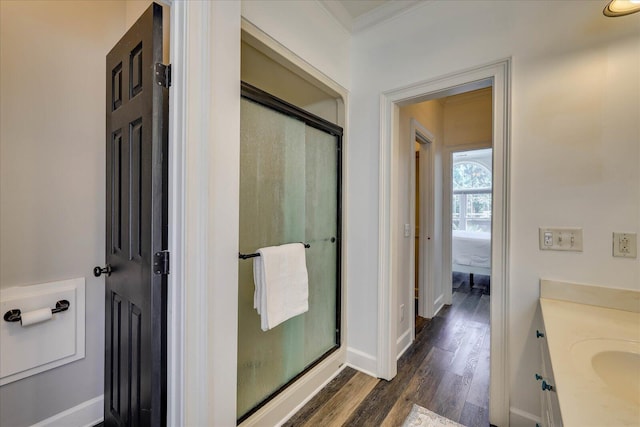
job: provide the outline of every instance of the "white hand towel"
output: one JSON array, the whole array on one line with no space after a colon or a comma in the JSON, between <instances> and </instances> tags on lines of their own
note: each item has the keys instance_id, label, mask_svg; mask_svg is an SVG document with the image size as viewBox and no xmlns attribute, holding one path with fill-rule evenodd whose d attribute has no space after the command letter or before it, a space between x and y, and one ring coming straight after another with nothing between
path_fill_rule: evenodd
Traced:
<instances>
[{"instance_id":1,"label":"white hand towel","mask_svg":"<svg viewBox=\"0 0 640 427\"><path fill-rule=\"evenodd\" d=\"M257 251L261 256L254 258L254 307L261 316L261 329L266 331L293 317L308 311L308 276L306 266L305 249L303 244L299 243L262 248Z\"/></svg>"}]
</instances>

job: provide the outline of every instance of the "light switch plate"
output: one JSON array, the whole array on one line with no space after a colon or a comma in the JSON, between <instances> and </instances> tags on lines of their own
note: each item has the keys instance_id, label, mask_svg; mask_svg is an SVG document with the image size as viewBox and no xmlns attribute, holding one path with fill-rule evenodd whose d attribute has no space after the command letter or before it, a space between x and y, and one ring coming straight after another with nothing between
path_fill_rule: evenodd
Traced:
<instances>
[{"instance_id":1,"label":"light switch plate","mask_svg":"<svg viewBox=\"0 0 640 427\"><path fill-rule=\"evenodd\" d=\"M583 251L583 235L582 228L560 227L541 227L539 230L539 246L540 250L566 251L581 252Z\"/></svg>"},{"instance_id":2,"label":"light switch plate","mask_svg":"<svg viewBox=\"0 0 640 427\"><path fill-rule=\"evenodd\" d=\"M637 256L637 233L633 233L613 232L613 257L636 258Z\"/></svg>"}]
</instances>

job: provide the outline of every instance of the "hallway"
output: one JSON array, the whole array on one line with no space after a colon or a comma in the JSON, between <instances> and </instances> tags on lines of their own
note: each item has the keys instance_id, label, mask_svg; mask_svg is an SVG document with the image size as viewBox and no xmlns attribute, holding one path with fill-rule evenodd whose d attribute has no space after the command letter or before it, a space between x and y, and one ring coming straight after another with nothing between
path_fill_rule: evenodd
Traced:
<instances>
[{"instance_id":1,"label":"hallway","mask_svg":"<svg viewBox=\"0 0 640 427\"><path fill-rule=\"evenodd\" d=\"M399 360L397 376L391 381L378 380L347 367L284 425L289 426L401 426L414 403L467 426L488 426L488 398L490 349L489 328L489 296L482 280L476 280L477 286L471 289L466 278L460 283L454 283L453 304L444 308L431 320L416 318L416 340Z\"/></svg>"}]
</instances>

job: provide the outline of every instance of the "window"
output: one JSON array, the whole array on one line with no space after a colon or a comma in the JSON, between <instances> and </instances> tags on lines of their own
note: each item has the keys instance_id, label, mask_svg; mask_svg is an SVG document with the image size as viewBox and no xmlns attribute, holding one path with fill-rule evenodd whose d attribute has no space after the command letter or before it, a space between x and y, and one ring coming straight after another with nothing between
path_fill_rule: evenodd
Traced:
<instances>
[{"instance_id":1,"label":"window","mask_svg":"<svg viewBox=\"0 0 640 427\"><path fill-rule=\"evenodd\" d=\"M456 160L455 154L452 172L453 190L452 222L453 230L477 231L490 232L491 228L492 184L492 177L491 170L480 162L471 160Z\"/></svg>"}]
</instances>

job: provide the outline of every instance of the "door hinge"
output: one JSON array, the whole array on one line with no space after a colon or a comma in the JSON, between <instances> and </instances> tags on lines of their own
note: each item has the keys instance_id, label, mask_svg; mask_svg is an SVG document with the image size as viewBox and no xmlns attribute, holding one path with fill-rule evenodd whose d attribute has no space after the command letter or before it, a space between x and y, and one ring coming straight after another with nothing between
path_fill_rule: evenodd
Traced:
<instances>
[{"instance_id":1,"label":"door hinge","mask_svg":"<svg viewBox=\"0 0 640 427\"><path fill-rule=\"evenodd\" d=\"M154 265L153 269L155 274L164 275L168 275L170 272L170 255L169 251L165 250L161 251L155 253L154 258Z\"/></svg>"},{"instance_id":2,"label":"door hinge","mask_svg":"<svg viewBox=\"0 0 640 427\"><path fill-rule=\"evenodd\" d=\"M167 88L171 87L171 64L166 65L161 63L155 63L155 73L156 77L155 81L157 85Z\"/></svg>"}]
</instances>

